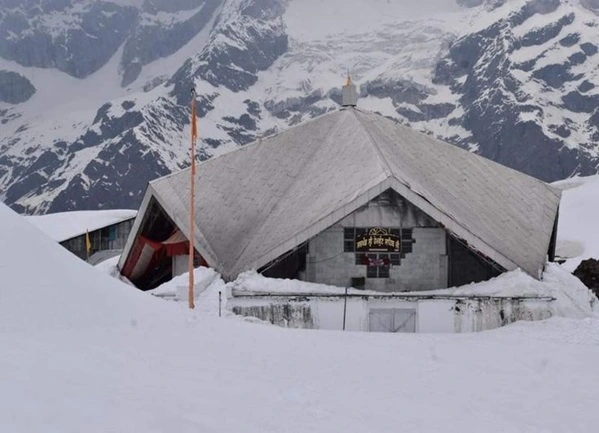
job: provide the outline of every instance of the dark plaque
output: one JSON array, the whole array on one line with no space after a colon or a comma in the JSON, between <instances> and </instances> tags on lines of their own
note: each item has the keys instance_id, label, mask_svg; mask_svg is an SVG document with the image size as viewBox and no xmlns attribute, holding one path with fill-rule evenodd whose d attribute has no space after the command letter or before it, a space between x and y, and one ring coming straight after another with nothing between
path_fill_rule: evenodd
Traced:
<instances>
[{"instance_id":1,"label":"dark plaque","mask_svg":"<svg viewBox=\"0 0 599 433\"><path fill-rule=\"evenodd\" d=\"M374 228L369 228L365 234L356 235L355 242L355 251L367 253L370 252L376 252L397 253L401 251L401 240L399 236L391 233L390 229L376 227Z\"/></svg>"}]
</instances>

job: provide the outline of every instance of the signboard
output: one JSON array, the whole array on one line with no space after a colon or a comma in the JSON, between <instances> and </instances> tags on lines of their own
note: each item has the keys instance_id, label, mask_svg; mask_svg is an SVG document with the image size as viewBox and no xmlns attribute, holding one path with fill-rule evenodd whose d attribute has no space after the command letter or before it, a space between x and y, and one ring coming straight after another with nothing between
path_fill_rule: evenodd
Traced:
<instances>
[{"instance_id":1,"label":"signboard","mask_svg":"<svg viewBox=\"0 0 599 433\"><path fill-rule=\"evenodd\" d=\"M367 253L370 252L376 252L397 253L401 251L401 240L399 236L391 233L390 229L376 227L374 228L369 228L364 234L356 235L355 242L355 251Z\"/></svg>"}]
</instances>

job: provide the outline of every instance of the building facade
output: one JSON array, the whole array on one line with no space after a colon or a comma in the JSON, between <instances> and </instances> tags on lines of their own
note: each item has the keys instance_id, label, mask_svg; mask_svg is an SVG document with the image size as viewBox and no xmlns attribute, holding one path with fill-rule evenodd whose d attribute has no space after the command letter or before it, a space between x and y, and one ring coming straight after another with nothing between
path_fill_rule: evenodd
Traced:
<instances>
[{"instance_id":1,"label":"building facade","mask_svg":"<svg viewBox=\"0 0 599 433\"><path fill-rule=\"evenodd\" d=\"M284 278L295 278L305 281L343 287L351 287L384 292L435 290L485 280L497 275L503 271L500 266L488 259L473 253L461 242L430 217L392 190L388 190L311 239L301 248L281 260L269 264L262 270L265 276Z\"/></svg>"},{"instance_id":2,"label":"building facade","mask_svg":"<svg viewBox=\"0 0 599 433\"><path fill-rule=\"evenodd\" d=\"M89 253L86 248L86 233L77 236L60 242L61 245L83 260L87 260L88 256L91 258L96 254L102 252L110 252L113 256L118 254L124 247L134 222L134 217L105 227L88 232L91 247Z\"/></svg>"}]
</instances>

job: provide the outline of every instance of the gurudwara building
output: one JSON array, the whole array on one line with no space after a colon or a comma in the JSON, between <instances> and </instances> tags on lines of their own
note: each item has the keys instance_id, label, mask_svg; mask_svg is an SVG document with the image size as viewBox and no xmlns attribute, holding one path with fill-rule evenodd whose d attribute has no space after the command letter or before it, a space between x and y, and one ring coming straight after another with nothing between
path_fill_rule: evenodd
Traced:
<instances>
[{"instance_id":1,"label":"gurudwara building","mask_svg":"<svg viewBox=\"0 0 599 433\"><path fill-rule=\"evenodd\" d=\"M227 279L233 279L244 270L255 269L267 275L344 286L348 285L382 291L430 290L484 280L505 271L519 268L540 279L546 259L553 259L560 192L547 184L449 144L444 143L376 114L367 113L354 108L346 108L305 123L279 134L202 163L197 170L197 192L195 205L197 262L217 269ZM187 253L185 235L189 213L189 172L184 170L150 182L120 263L122 273L143 289L151 288L179 271L177 258Z\"/></svg>"},{"instance_id":2,"label":"gurudwara building","mask_svg":"<svg viewBox=\"0 0 599 433\"><path fill-rule=\"evenodd\" d=\"M214 268L227 280L233 280L242 272L253 269L265 275L388 293L427 291L482 281L518 268L539 280L545 265L554 256L560 191L536 179L419 132L380 115L362 111L350 103L340 109L200 164L196 172L195 229L196 263ZM122 273L141 289L150 289L187 269L190 170L184 170L150 182L119 264Z\"/></svg>"}]
</instances>

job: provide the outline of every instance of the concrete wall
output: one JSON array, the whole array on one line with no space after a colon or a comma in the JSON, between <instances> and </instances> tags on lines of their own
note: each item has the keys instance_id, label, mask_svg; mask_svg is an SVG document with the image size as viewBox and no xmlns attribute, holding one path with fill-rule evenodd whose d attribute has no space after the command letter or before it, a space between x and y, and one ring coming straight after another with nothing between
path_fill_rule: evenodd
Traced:
<instances>
[{"instance_id":1,"label":"concrete wall","mask_svg":"<svg viewBox=\"0 0 599 433\"><path fill-rule=\"evenodd\" d=\"M450 333L473 332L493 329L520 320L543 320L551 317L551 300L489 299L422 299L418 300L386 299L366 297L348 297L346 312L346 331L370 331L370 311L389 309L414 310L416 317L415 333ZM227 303L227 308L240 315L255 317L283 327L332 330L343 330L343 297L325 297L311 298L299 297L295 299L273 297L231 297Z\"/></svg>"},{"instance_id":2,"label":"concrete wall","mask_svg":"<svg viewBox=\"0 0 599 433\"><path fill-rule=\"evenodd\" d=\"M425 214L395 193L389 192L353 213L309 241L305 273L301 276L305 281L334 285L343 287L350 286L352 277L365 277L365 289L385 292L429 290L448 287L448 264L446 231ZM367 278L367 265L356 264L356 254L352 252L344 252L344 231L346 227L366 228L371 227L382 227L412 230L411 250L402 254L401 265L391 265L388 278Z\"/></svg>"}]
</instances>

